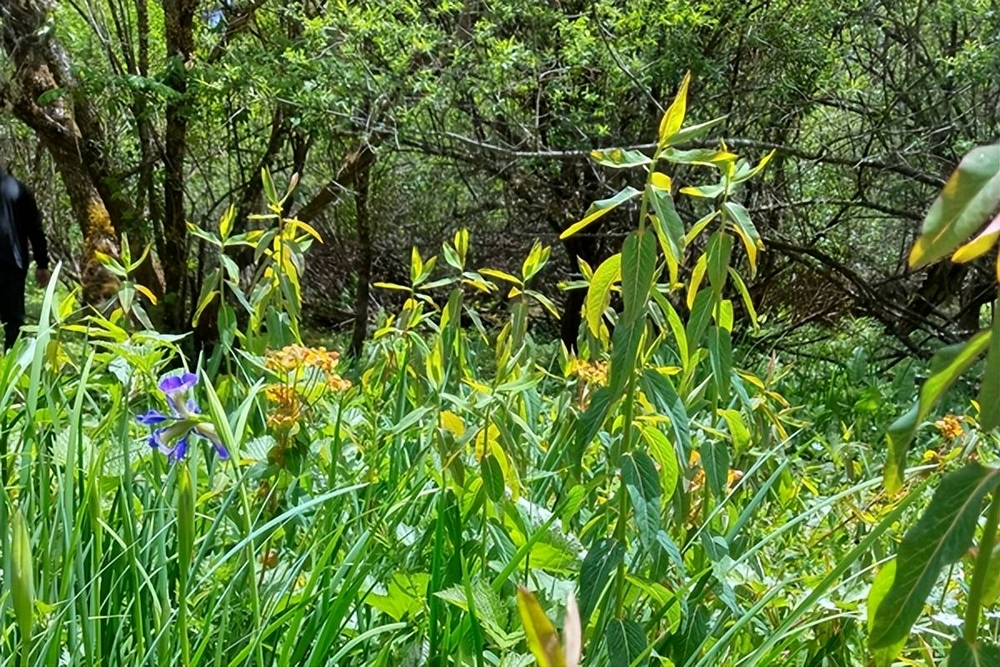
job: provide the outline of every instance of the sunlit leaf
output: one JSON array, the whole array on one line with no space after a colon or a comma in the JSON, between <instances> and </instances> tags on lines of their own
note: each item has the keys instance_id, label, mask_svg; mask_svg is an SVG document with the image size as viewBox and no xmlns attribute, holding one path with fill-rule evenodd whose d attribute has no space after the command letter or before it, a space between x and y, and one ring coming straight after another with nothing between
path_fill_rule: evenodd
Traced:
<instances>
[{"instance_id":1,"label":"sunlit leaf","mask_svg":"<svg viewBox=\"0 0 1000 667\"><path fill-rule=\"evenodd\" d=\"M675 98L663 116L659 128L659 144L664 147L671 138L679 132L682 126L686 114L688 89L690 84L691 76L690 72L686 72Z\"/></svg>"},{"instance_id":2,"label":"sunlit leaf","mask_svg":"<svg viewBox=\"0 0 1000 667\"><path fill-rule=\"evenodd\" d=\"M594 273L589 286L586 298L586 313L588 326L591 332L595 337L599 335L602 315L610 302L612 284L621 279L621 253L611 256L601 264Z\"/></svg>"},{"instance_id":3,"label":"sunlit leaf","mask_svg":"<svg viewBox=\"0 0 1000 667\"><path fill-rule=\"evenodd\" d=\"M562 646L554 627L545 614L534 595L523 586L519 586L517 593L517 605L525 631L528 646L538 662L540 667L565 667L565 658Z\"/></svg>"},{"instance_id":4,"label":"sunlit leaf","mask_svg":"<svg viewBox=\"0 0 1000 667\"><path fill-rule=\"evenodd\" d=\"M562 232L559 238L563 240L579 232L604 215L625 202L630 200L640 195L642 192L630 186L629 185L612 197L594 202L589 208L585 217Z\"/></svg>"},{"instance_id":5,"label":"sunlit leaf","mask_svg":"<svg viewBox=\"0 0 1000 667\"><path fill-rule=\"evenodd\" d=\"M921 234L911 251L909 262L912 268L923 267L949 254L979 228L990 214L994 213L1000 204L1000 144L977 147L966 155L952 174L925 217Z\"/></svg>"}]
</instances>

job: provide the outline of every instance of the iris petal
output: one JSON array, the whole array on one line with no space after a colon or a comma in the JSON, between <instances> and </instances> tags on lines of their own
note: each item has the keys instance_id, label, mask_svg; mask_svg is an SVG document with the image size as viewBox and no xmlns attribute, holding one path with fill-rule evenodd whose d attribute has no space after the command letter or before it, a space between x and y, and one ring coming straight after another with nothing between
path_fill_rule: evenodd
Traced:
<instances>
[{"instance_id":1,"label":"iris petal","mask_svg":"<svg viewBox=\"0 0 1000 667\"><path fill-rule=\"evenodd\" d=\"M136 416L136 420L141 424L148 426L154 426L172 418L156 410L149 410L147 413Z\"/></svg>"},{"instance_id":2,"label":"iris petal","mask_svg":"<svg viewBox=\"0 0 1000 667\"><path fill-rule=\"evenodd\" d=\"M169 453L169 459L175 463L184 459L186 455L188 447L188 442L186 437L183 437L178 440L176 444Z\"/></svg>"}]
</instances>

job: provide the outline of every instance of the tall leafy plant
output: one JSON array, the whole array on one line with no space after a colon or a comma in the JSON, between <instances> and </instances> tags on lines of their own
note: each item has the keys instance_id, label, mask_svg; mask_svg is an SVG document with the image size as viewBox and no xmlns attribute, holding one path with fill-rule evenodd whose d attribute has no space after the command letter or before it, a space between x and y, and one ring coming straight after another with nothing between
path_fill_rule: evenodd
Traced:
<instances>
[{"instance_id":1,"label":"tall leafy plant","mask_svg":"<svg viewBox=\"0 0 1000 667\"><path fill-rule=\"evenodd\" d=\"M887 665L900 650L943 569L958 562L972 547L984 505L990 500L969 580L962 636L954 641L949 660L950 666L1000 664L1000 647L979 642L979 626L982 608L990 600L997 576L997 537L1000 520L1000 468L969 462L962 468L943 477L921 519L906 532L898 551L890 586L874 587L872 595L879 597L870 630L870 645L879 660ZM1000 144L978 147L965 156L926 215L920 235L913 247L908 261L913 268L921 268L950 255L953 262L969 262L990 252L1000 237ZM918 429L949 388L985 356L985 364L978 396L981 427L986 431L1000 426L1000 311L994 301L992 325L965 342L942 349L931 362L931 371L913 408L891 425L888 434L889 451L884 476L885 488L893 493L903 487L907 451ZM1000 257L997 259L997 277L1000 282Z\"/></svg>"}]
</instances>

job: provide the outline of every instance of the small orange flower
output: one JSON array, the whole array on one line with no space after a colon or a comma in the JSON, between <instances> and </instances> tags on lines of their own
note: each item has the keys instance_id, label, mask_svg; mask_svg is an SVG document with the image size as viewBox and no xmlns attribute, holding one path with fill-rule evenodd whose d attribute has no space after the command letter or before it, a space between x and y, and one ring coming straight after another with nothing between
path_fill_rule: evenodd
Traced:
<instances>
[{"instance_id":1,"label":"small orange flower","mask_svg":"<svg viewBox=\"0 0 1000 667\"><path fill-rule=\"evenodd\" d=\"M944 439L950 442L962 436L964 431L958 418L953 415L947 415L934 423L938 430Z\"/></svg>"}]
</instances>

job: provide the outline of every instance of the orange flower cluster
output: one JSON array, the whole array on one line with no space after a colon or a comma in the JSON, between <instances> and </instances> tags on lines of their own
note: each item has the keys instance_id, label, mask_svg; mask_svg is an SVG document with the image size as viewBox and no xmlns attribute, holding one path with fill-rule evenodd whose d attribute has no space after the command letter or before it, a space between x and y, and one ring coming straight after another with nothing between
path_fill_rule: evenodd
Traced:
<instances>
[{"instance_id":1,"label":"orange flower cluster","mask_svg":"<svg viewBox=\"0 0 1000 667\"><path fill-rule=\"evenodd\" d=\"M277 373L286 373L294 376L306 368L312 368L322 371L326 377L328 387L334 391L345 391L350 388L351 383L337 374L335 369L339 362L340 354L335 351L329 351L322 347L315 348L292 344L278 350L267 351L265 358L265 367Z\"/></svg>"},{"instance_id":2,"label":"orange flower cluster","mask_svg":"<svg viewBox=\"0 0 1000 667\"><path fill-rule=\"evenodd\" d=\"M276 405L276 409L268 415L267 421L268 425L274 428L284 428L291 427L299 418L301 411L301 402L298 394L294 386L280 385L270 385L265 388L265 394L268 400Z\"/></svg>"},{"instance_id":3,"label":"orange flower cluster","mask_svg":"<svg viewBox=\"0 0 1000 667\"><path fill-rule=\"evenodd\" d=\"M590 362L579 360L573 360L570 365L569 374L577 377L585 383L593 385L604 386L607 384L608 371L608 363L603 361L595 362Z\"/></svg>"},{"instance_id":4,"label":"orange flower cluster","mask_svg":"<svg viewBox=\"0 0 1000 667\"><path fill-rule=\"evenodd\" d=\"M935 422L935 426L945 440L952 441L962 436L964 431L958 418L953 415L948 415Z\"/></svg>"}]
</instances>

